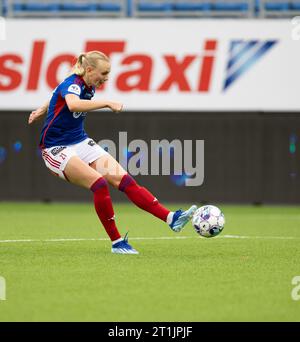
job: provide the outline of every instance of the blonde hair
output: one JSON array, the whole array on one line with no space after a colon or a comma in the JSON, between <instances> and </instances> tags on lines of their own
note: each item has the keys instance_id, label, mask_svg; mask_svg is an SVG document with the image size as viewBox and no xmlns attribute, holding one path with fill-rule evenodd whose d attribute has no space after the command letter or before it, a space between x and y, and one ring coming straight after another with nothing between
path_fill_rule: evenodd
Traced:
<instances>
[{"instance_id":1,"label":"blonde hair","mask_svg":"<svg viewBox=\"0 0 300 342\"><path fill-rule=\"evenodd\" d=\"M103 53L99 51L92 51L85 53L81 53L77 59L77 60L72 70L72 73L77 75L80 76L84 76L86 71L87 66L96 67L98 67L97 66L98 61L104 61L109 63L109 58Z\"/></svg>"}]
</instances>

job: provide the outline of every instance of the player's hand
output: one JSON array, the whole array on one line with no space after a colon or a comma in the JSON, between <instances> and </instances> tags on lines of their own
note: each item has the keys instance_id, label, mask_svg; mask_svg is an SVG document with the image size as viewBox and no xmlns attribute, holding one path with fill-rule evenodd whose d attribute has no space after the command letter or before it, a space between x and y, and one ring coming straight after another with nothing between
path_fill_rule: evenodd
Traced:
<instances>
[{"instance_id":1,"label":"player's hand","mask_svg":"<svg viewBox=\"0 0 300 342\"><path fill-rule=\"evenodd\" d=\"M32 124L33 122L37 120L37 111L32 111L29 116L28 120L28 124Z\"/></svg>"},{"instance_id":2,"label":"player's hand","mask_svg":"<svg viewBox=\"0 0 300 342\"><path fill-rule=\"evenodd\" d=\"M118 112L122 111L123 107L123 104L118 102L110 102L109 106L112 111L114 112Z\"/></svg>"},{"instance_id":3,"label":"player's hand","mask_svg":"<svg viewBox=\"0 0 300 342\"><path fill-rule=\"evenodd\" d=\"M29 116L28 120L28 124L31 124L36 121L40 119L45 113L45 111L39 108L39 109L32 111Z\"/></svg>"}]
</instances>

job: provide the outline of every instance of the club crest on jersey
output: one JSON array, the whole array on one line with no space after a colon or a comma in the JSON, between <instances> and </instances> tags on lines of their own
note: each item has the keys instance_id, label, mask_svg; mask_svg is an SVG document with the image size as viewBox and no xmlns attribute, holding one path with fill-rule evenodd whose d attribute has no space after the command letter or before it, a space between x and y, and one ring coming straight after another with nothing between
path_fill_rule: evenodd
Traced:
<instances>
[{"instance_id":1,"label":"club crest on jersey","mask_svg":"<svg viewBox=\"0 0 300 342\"><path fill-rule=\"evenodd\" d=\"M73 84L68 87L68 92L75 93L73 94L80 95L81 91L81 90L80 86L76 84Z\"/></svg>"}]
</instances>

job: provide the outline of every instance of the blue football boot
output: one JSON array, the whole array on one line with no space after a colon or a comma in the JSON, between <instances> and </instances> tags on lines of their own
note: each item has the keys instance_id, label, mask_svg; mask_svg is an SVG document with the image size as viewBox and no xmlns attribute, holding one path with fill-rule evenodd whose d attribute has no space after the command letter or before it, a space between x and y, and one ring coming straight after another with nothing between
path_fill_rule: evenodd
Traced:
<instances>
[{"instance_id":1,"label":"blue football boot","mask_svg":"<svg viewBox=\"0 0 300 342\"><path fill-rule=\"evenodd\" d=\"M128 242L128 234L127 232L124 238L124 239L112 245L112 253L119 254L139 254L139 252L134 249Z\"/></svg>"},{"instance_id":2,"label":"blue football boot","mask_svg":"<svg viewBox=\"0 0 300 342\"><path fill-rule=\"evenodd\" d=\"M194 205L189 208L189 209L185 211L179 210L176 211L173 216L172 223L169 225L171 229L175 232L180 232L183 228L188 222L190 220L197 209L197 207L198 206Z\"/></svg>"}]
</instances>

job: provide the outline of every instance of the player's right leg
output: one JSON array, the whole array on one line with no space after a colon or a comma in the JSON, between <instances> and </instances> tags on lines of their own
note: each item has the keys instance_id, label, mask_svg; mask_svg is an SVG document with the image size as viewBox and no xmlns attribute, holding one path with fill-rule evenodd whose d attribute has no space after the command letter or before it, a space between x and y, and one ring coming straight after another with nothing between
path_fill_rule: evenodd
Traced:
<instances>
[{"instance_id":1,"label":"player's right leg","mask_svg":"<svg viewBox=\"0 0 300 342\"><path fill-rule=\"evenodd\" d=\"M131 201L140 208L148 212L167 223L174 232L180 232L183 228L190 220L197 208L195 205L191 206L188 210L184 211L180 210L173 212L164 207L152 193L147 189L139 185L122 167L112 156L106 153L92 163L91 162L91 167L100 172L111 185L123 192L124 192Z\"/></svg>"}]
</instances>

